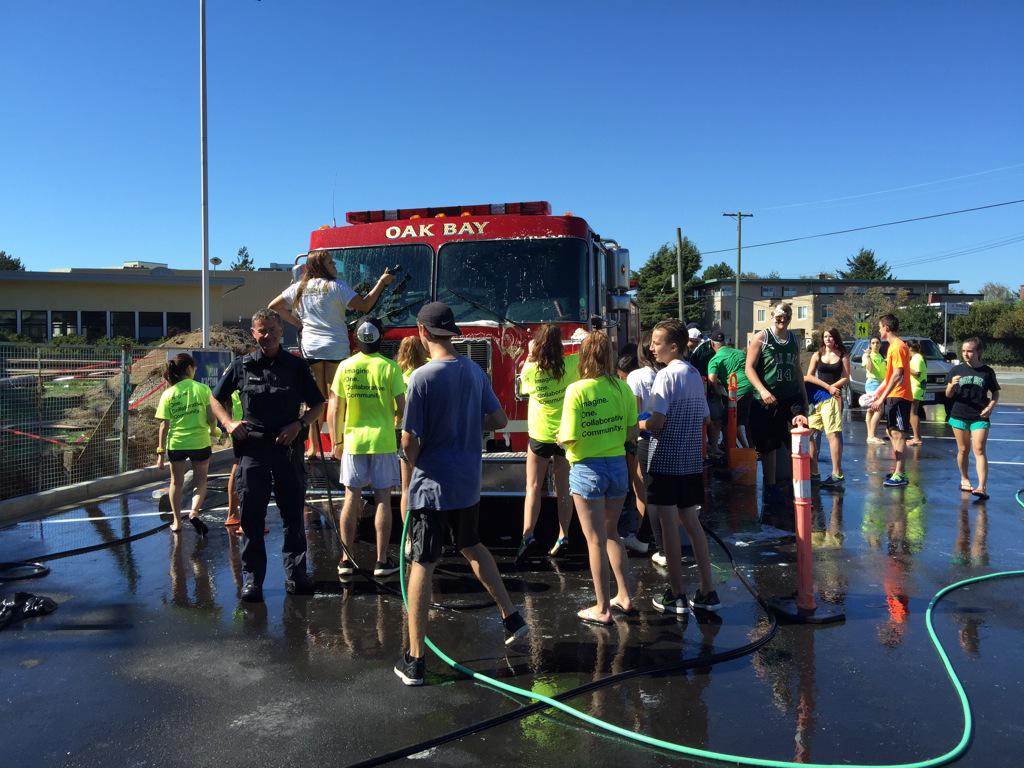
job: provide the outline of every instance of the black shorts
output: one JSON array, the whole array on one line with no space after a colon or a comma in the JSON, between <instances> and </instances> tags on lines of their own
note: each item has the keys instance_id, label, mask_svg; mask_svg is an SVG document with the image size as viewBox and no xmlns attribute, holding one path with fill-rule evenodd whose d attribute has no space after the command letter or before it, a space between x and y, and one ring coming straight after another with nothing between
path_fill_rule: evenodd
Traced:
<instances>
[{"instance_id":1,"label":"black shorts","mask_svg":"<svg viewBox=\"0 0 1024 768\"><path fill-rule=\"evenodd\" d=\"M760 400L754 400L750 406L749 423L749 436L756 450L763 455L786 445L789 440L793 417L799 414L806 415L803 399L798 395L787 400L780 400L773 406L764 406Z\"/></svg>"},{"instance_id":2,"label":"black shorts","mask_svg":"<svg viewBox=\"0 0 1024 768\"><path fill-rule=\"evenodd\" d=\"M739 398L736 403L736 417L738 426L746 427L749 423L751 408L751 404L754 398L752 393L748 392Z\"/></svg>"},{"instance_id":3,"label":"black shorts","mask_svg":"<svg viewBox=\"0 0 1024 768\"><path fill-rule=\"evenodd\" d=\"M201 449L171 450L167 451L167 455L168 461L174 463L189 460L195 463L209 460L212 454L212 447L208 447Z\"/></svg>"},{"instance_id":4,"label":"black shorts","mask_svg":"<svg viewBox=\"0 0 1024 768\"><path fill-rule=\"evenodd\" d=\"M408 511L410 531L408 535L412 541L412 560L423 565L434 563L440 559L443 546L446 540L454 543L457 549L462 550L480 543L478 520L479 516L479 503L470 507L457 510L440 510L421 509Z\"/></svg>"},{"instance_id":5,"label":"black shorts","mask_svg":"<svg viewBox=\"0 0 1024 768\"><path fill-rule=\"evenodd\" d=\"M726 409L724 399L719 395L713 394L708 397L709 414L711 422L723 422Z\"/></svg>"},{"instance_id":6,"label":"black shorts","mask_svg":"<svg viewBox=\"0 0 1024 768\"><path fill-rule=\"evenodd\" d=\"M884 407L887 429L893 431L906 432L910 431L910 423L911 401L900 398L894 398L890 397L885 400Z\"/></svg>"},{"instance_id":7,"label":"black shorts","mask_svg":"<svg viewBox=\"0 0 1024 768\"><path fill-rule=\"evenodd\" d=\"M550 459L557 457L565 457L565 450L556 443L547 443L538 441L530 437L528 443L530 451L541 458Z\"/></svg>"},{"instance_id":8,"label":"black shorts","mask_svg":"<svg viewBox=\"0 0 1024 768\"><path fill-rule=\"evenodd\" d=\"M647 497L648 503L663 506L674 506L682 508L703 505L705 497L704 477L702 473L686 475L672 475L651 473L648 486Z\"/></svg>"}]
</instances>

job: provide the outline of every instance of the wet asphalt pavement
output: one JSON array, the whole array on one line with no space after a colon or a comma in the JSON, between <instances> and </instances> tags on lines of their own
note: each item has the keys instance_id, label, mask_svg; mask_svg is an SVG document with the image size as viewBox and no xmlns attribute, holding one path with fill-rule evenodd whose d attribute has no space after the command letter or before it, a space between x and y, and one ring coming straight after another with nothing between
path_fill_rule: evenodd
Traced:
<instances>
[{"instance_id":1,"label":"wet asphalt pavement","mask_svg":"<svg viewBox=\"0 0 1024 768\"><path fill-rule=\"evenodd\" d=\"M307 515L310 556L320 588L316 597L287 597L280 568L281 522L271 514L265 607L239 604L239 541L224 529L224 478L215 478L204 516L212 526L208 540L161 530L130 542L50 561L48 577L0 584L0 591L25 590L54 598L59 610L0 631L0 752L9 766L242 766L349 765L517 708L518 703L428 659L428 685L418 690L403 687L391 669L401 649L403 615L400 599L360 578L343 590L334 575L339 551L317 501ZM925 445L909 452L910 487L894 490L880 487L888 467L888 446L866 446L859 413L846 425L845 492L814 491L813 514L816 583L821 604L845 610L846 622L822 627L781 625L768 643L750 655L713 666L637 677L579 696L569 703L590 715L666 740L735 754L801 762L891 764L937 756L957 742L962 726L958 702L925 631L924 612L934 592L951 581L1024 565L1024 514L1013 495L1024 483L1024 407L998 410L989 443L991 500L979 504L959 492L950 431L941 423L924 424ZM434 610L429 635L450 655L480 672L551 695L617 673L716 654L749 644L771 631L770 619L736 576L722 547L710 543L723 607L718 617L696 616L680 623L649 608L666 576L646 558L631 558L641 612L606 629L579 625L574 613L593 599L580 534L568 559L512 567L520 515L517 503L492 502L483 507L482 526L531 631L527 643L506 653L496 609L473 609L487 598L459 558L447 558L436 581L435 598L462 610ZM954 593L935 609L935 628L970 697L976 730L962 766L1018 765L1024 731L1017 713L1024 690L1023 578L982 583ZM425 765L679 765L691 760L628 742L549 711L527 716L415 755ZM796 588L792 509L762 507L754 490L716 481L705 520L729 548L745 578L765 597L788 595ZM143 534L162 524L150 487L0 530L0 561L26 560ZM539 539L552 537L554 512L545 505ZM373 561L366 525L356 557Z\"/></svg>"}]
</instances>

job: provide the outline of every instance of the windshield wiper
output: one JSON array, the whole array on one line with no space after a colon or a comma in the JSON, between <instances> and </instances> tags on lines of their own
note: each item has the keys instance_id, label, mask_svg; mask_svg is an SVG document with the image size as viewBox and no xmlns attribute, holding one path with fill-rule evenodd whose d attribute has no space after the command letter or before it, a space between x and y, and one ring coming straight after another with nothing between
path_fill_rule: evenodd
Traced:
<instances>
[{"instance_id":1,"label":"windshield wiper","mask_svg":"<svg viewBox=\"0 0 1024 768\"><path fill-rule=\"evenodd\" d=\"M459 298L476 308L491 314L501 322L509 324L528 331L528 326L513 320L503 315L499 312L459 293L450 287L445 287L444 290Z\"/></svg>"},{"instance_id":2,"label":"windshield wiper","mask_svg":"<svg viewBox=\"0 0 1024 768\"><path fill-rule=\"evenodd\" d=\"M382 320L401 313L410 309L420 303L427 301L422 298L418 298L399 307L391 309L383 313L380 317Z\"/></svg>"}]
</instances>

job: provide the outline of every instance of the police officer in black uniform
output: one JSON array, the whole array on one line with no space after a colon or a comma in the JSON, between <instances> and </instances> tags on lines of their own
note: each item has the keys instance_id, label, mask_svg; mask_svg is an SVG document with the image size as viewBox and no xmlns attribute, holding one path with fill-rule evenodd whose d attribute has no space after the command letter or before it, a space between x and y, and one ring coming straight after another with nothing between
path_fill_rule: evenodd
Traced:
<instances>
[{"instance_id":1,"label":"police officer in black uniform","mask_svg":"<svg viewBox=\"0 0 1024 768\"><path fill-rule=\"evenodd\" d=\"M256 350L235 360L226 370L213 392L211 406L215 415L231 434L238 463L236 482L241 511L243 584L241 598L248 602L263 602L262 588L267 563L263 527L272 490L282 518L284 530L283 561L286 591L291 594L313 594L313 583L306 571L306 541L303 523L303 511L306 486L301 437L322 412L324 401L306 362L281 348L283 328L280 316L273 310L261 309L252 317L252 333L258 345ZM242 421L234 421L230 414L230 395L238 390L244 415ZM300 416L300 404L306 404L307 410Z\"/></svg>"}]
</instances>

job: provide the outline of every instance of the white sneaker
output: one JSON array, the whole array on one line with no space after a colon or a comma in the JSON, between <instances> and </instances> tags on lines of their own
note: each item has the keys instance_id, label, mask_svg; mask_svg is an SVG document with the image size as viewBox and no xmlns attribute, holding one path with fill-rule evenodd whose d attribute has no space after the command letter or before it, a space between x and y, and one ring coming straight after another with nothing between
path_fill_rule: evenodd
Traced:
<instances>
[{"instance_id":1,"label":"white sneaker","mask_svg":"<svg viewBox=\"0 0 1024 768\"><path fill-rule=\"evenodd\" d=\"M641 554L646 554L649 549L649 545L645 542L640 541L634 533L621 539L624 545L629 550Z\"/></svg>"},{"instance_id":2,"label":"white sneaker","mask_svg":"<svg viewBox=\"0 0 1024 768\"><path fill-rule=\"evenodd\" d=\"M653 555L651 559L655 565L662 567L667 567L667 558L664 552L658 551Z\"/></svg>"}]
</instances>

